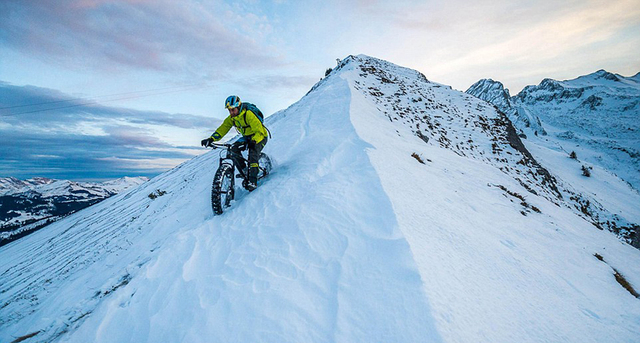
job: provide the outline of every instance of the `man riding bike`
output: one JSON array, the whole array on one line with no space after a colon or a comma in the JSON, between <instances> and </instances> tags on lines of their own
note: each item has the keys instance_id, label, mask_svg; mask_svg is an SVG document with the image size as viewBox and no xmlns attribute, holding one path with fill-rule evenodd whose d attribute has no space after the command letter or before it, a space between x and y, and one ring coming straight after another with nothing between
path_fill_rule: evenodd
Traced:
<instances>
[{"instance_id":1,"label":"man riding bike","mask_svg":"<svg viewBox=\"0 0 640 343\"><path fill-rule=\"evenodd\" d=\"M208 146L213 142L221 140L233 126L243 136L233 144L232 151L239 155L245 146L249 149L248 159L249 164L248 177L243 183L245 189L252 191L257 188L257 179L259 168L258 162L261 152L268 140L268 132L262 121L262 114L258 108L254 105L249 103L242 103L238 96L232 95L227 98L225 102L225 108L229 110L229 115L211 136L201 141L202 146ZM236 165L243 171L246 167L245 163L242 159L234 158Z\"/></svg>"}]
</instances>

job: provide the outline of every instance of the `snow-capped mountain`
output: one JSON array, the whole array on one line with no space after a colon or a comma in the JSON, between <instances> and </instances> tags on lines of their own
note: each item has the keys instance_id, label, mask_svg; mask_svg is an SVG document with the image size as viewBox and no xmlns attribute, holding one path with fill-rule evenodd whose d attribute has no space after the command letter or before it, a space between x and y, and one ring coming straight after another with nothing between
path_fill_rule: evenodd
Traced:
<instances>
[{"instance_id":1,"label":"snow-capped mountain","mask_svg":"<svg viewBox=\"0 0 640 343\"><path fill-rule=\"evenodd\" d=\"M37 177L25 180L21 180L14 177L0 177L0 195L18 193L24 190L41 185L50 183L56 181L48 178L41 177Z\"/></svg>"},{"instance_id":2,"label":"snow-capped mountain","mask_svg":"<svg viewBox=\"0 0 640 343\"><path fill-rule=\"evenodd\" d=\"M594 73L565 81L545 79L537 86L528 86L511 98L501 83L489 79L481 80L469 88L466 92L493 104L506 114L529 138L533 135L550 133L547 137L532 139L533 143L570 154L574 150L579 160L591 165L595 165L616 175L631 184L636 190L640 189L640 73L632 77L626 77L601 70Z\"/></svg>"},{"instance_id":3,"label":"snow-capped mountain","mask_svg":"<svg viewBox=\"0 0 640 343\"><path fill-rule=\"evenodd\" d=\"M273 136L264 150L276 162L272 174L251 194L238 189L237 199L223 215L213 217L209 203L211 180L219 162L217 151L198 156L138 187L71 215L34 234L0 248L0 340L87 342L502 342L633 342L640 331L640 301L634 293L640 286L640 252L608 231L598 229L594 214L623 214L628 222L640 221L639 194L618 189L620 181L598 195L607 199L596 211L591 195L577 193L573 186L526 149L508 118L485 101L428 80L421 73L364 55L347 57L297 103L265 119ZM575 199L583 199L583 212Z\"/></svg>"},{"instance_id":4,"label":"snow-capped mountain","mask_svg":"<svg viewBox=\"0 0 640 343\"><path fill-rule=\"evenodd\" d=\"M25 180L20 180L13 177L0 178L0 195L8 195L24 193L37 193L43 196L60 196L65 195L69 196L75 194L86 193L92 196L110 196L142 183L148 181L148 177L123 177L118 179L101 182L79 182L67 180L58 180L41 177L37 177Z\"/></svg>"},{"instance_id":5,"label":"snow-capped mountain","mask_svg":"<svg viewBox=\"0 0 640 343\"><path fill-rule=\"evenodd\" d=\"M129 188L149 180L145 177L125 177L100 183L94 182L77 182L66 180L58 180L39 177L25 180L20 180L13 177L0 178L0 245L34 231L67 215L94 204Z\"/></svg>"},{"instance_id":6,"label":"snow-capped mountain","mask_svg":"<svg viewBox=\"0 0 640 343\"><path fill-rule=\"evenodd\" d=\"M490 103L494 105L510 119L518 130L521 137L526 137L525 128L527 128L529 132L533 132L535 135L540 134L545 135L547 134L542 125L539 118L532 115L526 111L518 107L514 106L508 89L504 88L502 83L489 79L482 79L471 86L466 92Z\"/></svg>"}]
</instances>

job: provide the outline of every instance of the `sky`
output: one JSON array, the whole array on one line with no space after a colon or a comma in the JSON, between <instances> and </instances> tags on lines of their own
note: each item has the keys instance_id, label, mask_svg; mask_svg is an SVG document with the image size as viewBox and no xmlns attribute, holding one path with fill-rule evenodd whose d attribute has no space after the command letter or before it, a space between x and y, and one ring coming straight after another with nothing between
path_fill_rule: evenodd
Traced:
<instances>
[{"instance_id":1,"label":"sky","mask_svg":"<svg viewBox=\"0 0 640 343\"><path fill-rule=\"evenodd\" d=\"M57 1L3 0L0 6L0 176L30 177L39 176L84 180L158 174L201 152L199 141L210 134L226 115L222 102L231 93L259 106L266 115L282 110L301 98L338 60L352 54L365 54L418 70L430 79L463 91L480 78L500 80L514 95L526 85L537 84L544 78L570 79L602 69L629 77L640 70L640 0L581 1L366 1L308 1L78 0Z\"/></svg>"}]
</instances>

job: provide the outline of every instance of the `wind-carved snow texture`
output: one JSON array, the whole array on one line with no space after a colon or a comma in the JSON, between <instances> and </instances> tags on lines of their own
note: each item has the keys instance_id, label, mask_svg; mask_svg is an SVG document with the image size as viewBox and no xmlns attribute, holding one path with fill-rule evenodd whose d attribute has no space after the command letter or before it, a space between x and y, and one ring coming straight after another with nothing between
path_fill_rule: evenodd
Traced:
<instances>
[{"instance_id":1,"label":"wind-carved snow texture","mask_svg":"<svg viewBox=\"0 0 640 343\"><path fill-rule=\"evenodd\" d=\"M593 179L612 178L607 174L620 177L638 191L640 183L640 85L635 77L624 77L601 70L595 73L567 81L545 79L537 86L528 86L512 98L500 82L487 79L479 81L470 87L466 92L491 103L506 114L526 139L527 147L536 152L537 159L546 160L549 154L562 153L567 157L573 153L573 171L567 174L555 165L554 175L573 182L561 181L562 192L578 211L591 220L597 227L607 229L617 234L626 241L640 248L640 222L618 206L605 205L606 200L599 196L599 185L588 184L583 180L575 180L574 176L583 169L592 170L594 166L600 167L594 173ZM624 193L630 192L625 185L616 185ZM558 164L557 157L551 157L550 163Z\"/></svg>"},{"instance_id":2,"label":"wind-carved snow texture","mask_svg":"<svg viewBox=\"0 0 640 343\"><path fill-rule=\"evenodd\" d=\"M251 193L238 189L237 199L221 216L213 216L209 201L211 182L219 161L217 151L201 155L133 189L72 215L40 231L0 248L0 342L24 338L28 342L493 342L556 341L568 342L633 341L640 330L640 302L616 281L613 269L633 285L640 285L640 251L599 230L567 208L540 166L510 137L517 136L505 119L487 103L428 80L417 72L363 55L347 58L298 102L265 120L273 135L264 151L276 161L272 174Z\"/></svg>"}]
</instances>

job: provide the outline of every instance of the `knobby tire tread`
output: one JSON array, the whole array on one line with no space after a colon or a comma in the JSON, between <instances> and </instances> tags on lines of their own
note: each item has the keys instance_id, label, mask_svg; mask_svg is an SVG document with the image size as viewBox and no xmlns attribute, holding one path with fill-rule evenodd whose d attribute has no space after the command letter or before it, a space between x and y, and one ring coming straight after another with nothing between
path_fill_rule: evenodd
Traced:
<instances>
[{"instance_id":1,"label":"knobby tire tread","mask_svg":"<svg viewBox=\"0 0 640 343\"><path fill-rule=\"evenodd\" d=\"M224 208L229 206L234 194L233 195L234 190L231 190L230 196L225 197L224 204L222 199L221 194L222 187L225 181L225 178L229 178L230 185L233 187L233 166L226 164L222 164L217 170L212 183L211 201L213 212L217 215L223 214Z\"/></svg>"}]
</instances>

